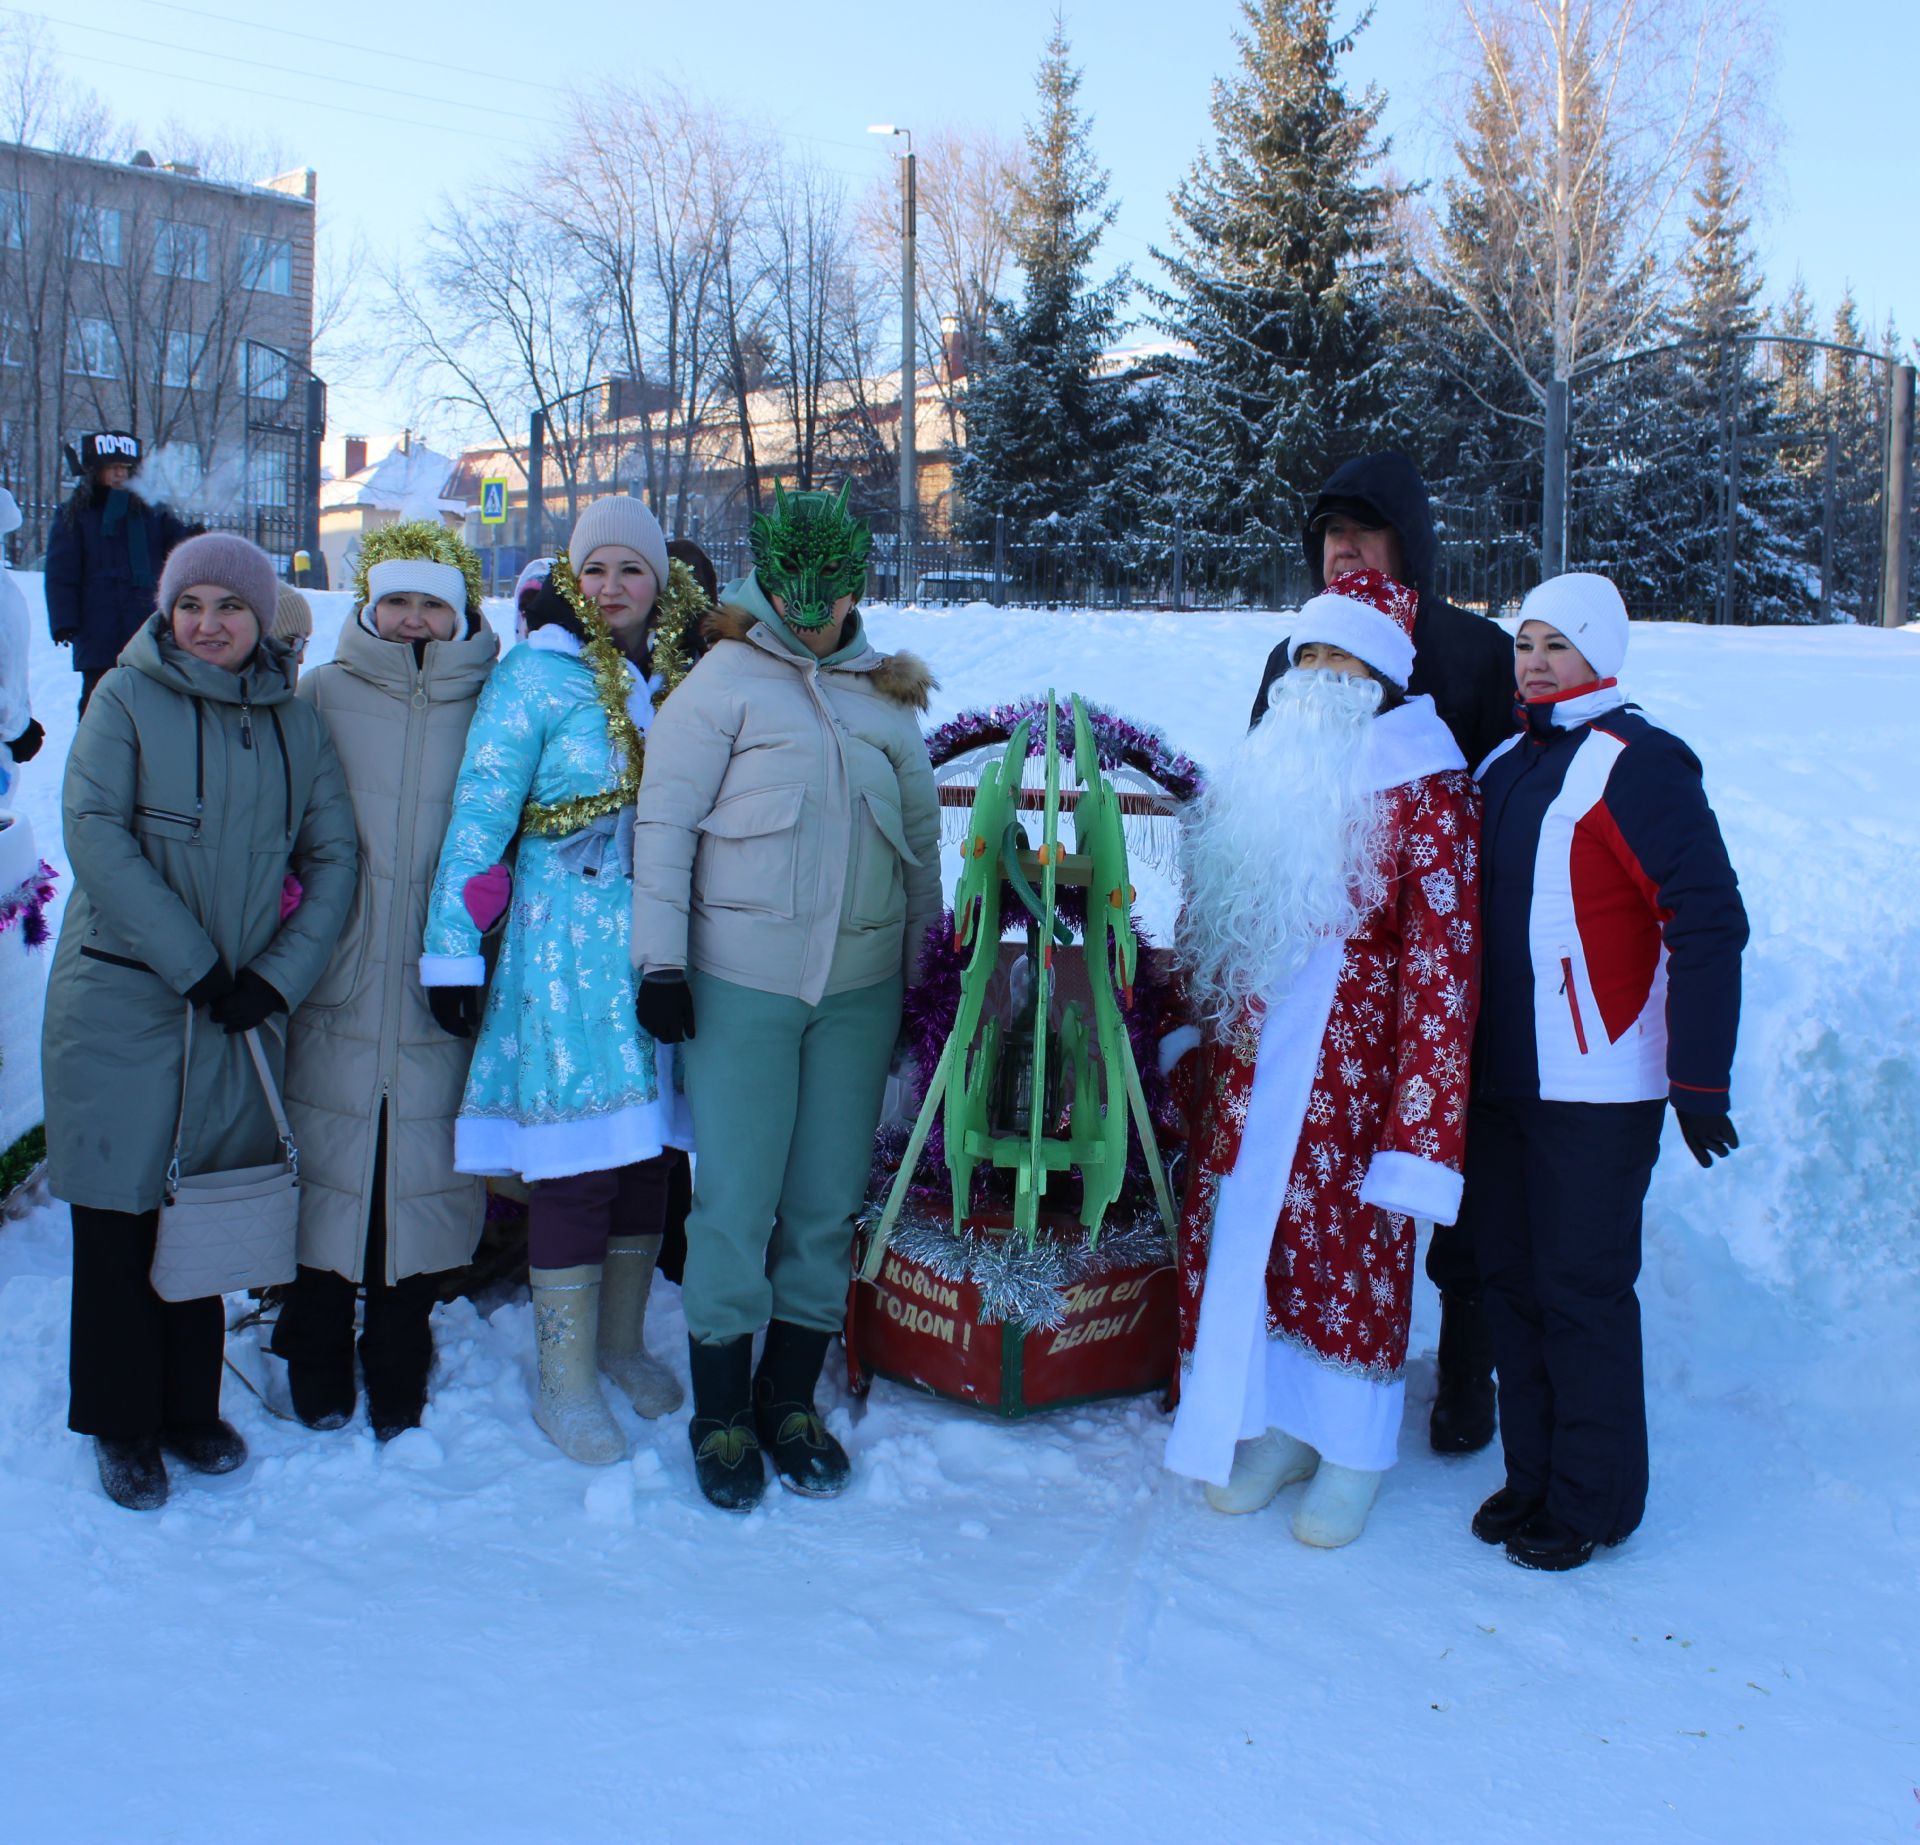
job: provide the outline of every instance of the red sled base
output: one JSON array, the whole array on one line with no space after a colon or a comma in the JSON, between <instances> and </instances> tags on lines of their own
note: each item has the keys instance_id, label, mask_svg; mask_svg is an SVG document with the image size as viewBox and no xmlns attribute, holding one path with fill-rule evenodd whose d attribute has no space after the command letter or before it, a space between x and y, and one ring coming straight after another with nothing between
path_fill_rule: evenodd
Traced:
<instances>
[{"instance_id":1,"label":"red sled base","mask_svg":"<svg viewBox=\"0 0 1920 1845\"><path fill-rule=\"evenodd\" d=\"M1066 1317L1058 1326L1034 1328L1012 1323L982 1324L982 1292L972 1279L953 1280L890 1247L874 1282L853 1277L845 1332L850 1389L864 1396L874 1375L1011 1419L1104 1399L1169 1391L1176 1365L1177 1331L1176 1275L1169 1261L1158 1259L1115 1268L1064 1285ZM1075 1217L1042 1213L1041 1235L1078 1250L1086 1234ZM965 1221L970 1234L1012 1234L1010 1216L979 1216Z\"/></svg>"}]
</instances>

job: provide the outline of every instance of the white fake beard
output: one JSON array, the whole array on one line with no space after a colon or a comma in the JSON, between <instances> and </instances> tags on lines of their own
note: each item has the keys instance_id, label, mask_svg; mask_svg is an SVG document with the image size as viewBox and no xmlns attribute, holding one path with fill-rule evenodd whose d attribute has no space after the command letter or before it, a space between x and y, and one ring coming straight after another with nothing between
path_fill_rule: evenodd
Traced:
<instances>
[{"instance_id":1,"label":"white fake beard","mask_svg":"<svg viewBox=\"0 0 1920 1845\"><path fill-rule=\"evenodd\" d=\"M1385 689L1375 679L1293 669L1274 683L1263 718L1231 751L1187 816L1183 846L1185 904L1178 952L1198 1015L1209 1021L1222 1021L1257 999L1272 1005L1285 995L1313 952L1325 942L1346 939L1385 894L1380 858L1381 805L1369 784L1371 728Z\"/></svg>"}]
</instances>

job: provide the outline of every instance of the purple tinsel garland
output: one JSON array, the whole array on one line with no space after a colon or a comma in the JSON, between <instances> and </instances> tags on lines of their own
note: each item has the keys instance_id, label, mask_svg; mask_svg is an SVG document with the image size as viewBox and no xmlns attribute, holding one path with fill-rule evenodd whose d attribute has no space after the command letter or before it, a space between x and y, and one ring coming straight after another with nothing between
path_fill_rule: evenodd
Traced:
<instances>
[{"instance_id":1,"label":"purple tinsel garland","mask_svg":"<svg viewBox=\"0 0 1920 1845\"><path fill-rule=\"evenodd\" d=\"M30 949L44 946L50 935L45 919L45 912L53 897L57 872L43 859L36 874L0 901L0 935L18 924L22 926L26 946Z\"/></svg>"},{"instance_id":2,"label":"purple tinsel garland","mask_svg":"<svg viewBox=\"0 0 1920 1845\"><path fill-rule=\"evenodd\" d=\"M1202 770L1194 760L1171 748L1157 731L1090 702L1085 706L1101 766L1109 771L1125 765L1148 775L1182 803L1192 799L1202 784ZM1045 755L1045 700L1032 698L963 713L927 734L927 746L936 768L962 753L1009 739L1021 720L1033 718L1027 754ZM1057 732L1065 757L1070 760L1073 740L1071 703L1063 700L1057 706Z\"/></svg>"}]
</instances>

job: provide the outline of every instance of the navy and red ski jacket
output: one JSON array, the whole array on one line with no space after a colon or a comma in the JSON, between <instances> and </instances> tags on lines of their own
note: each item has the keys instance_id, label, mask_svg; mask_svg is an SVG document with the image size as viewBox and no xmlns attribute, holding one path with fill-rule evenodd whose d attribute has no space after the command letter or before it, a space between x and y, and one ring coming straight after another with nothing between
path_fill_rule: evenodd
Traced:
<instances>
[{"instance_id":1,"label":"navy and red ski jacket","mask_svg":"<svg viewBox=\"0 0 1920 1845\"><path fill-rule=\"evenodd\" d=\"M1715 1113L1727 1110L1740 1007L1742 951L1749 931L1735 876L1694 755L1679 739L1645 719L1611 680L1521 708L1524 728L1482 762L1482 994L1474 1056L1474 1092L1483 1097L1607 1103L1670 1098L1678 1109Z\"/></svg>"}]
</instances>

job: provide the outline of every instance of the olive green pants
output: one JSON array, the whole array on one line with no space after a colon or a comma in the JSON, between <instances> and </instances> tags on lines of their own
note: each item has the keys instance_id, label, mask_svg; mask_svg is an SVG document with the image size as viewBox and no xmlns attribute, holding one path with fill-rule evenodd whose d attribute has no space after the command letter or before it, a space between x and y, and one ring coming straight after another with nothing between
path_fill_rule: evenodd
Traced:
<instances>
[{"instance_id":1,"label":"olive green pants","mask_svg":"<svg viewBox=\"0 0 1920 1845\"><path fill-rule=\"evenodd\" d=\"M855 1216L865 1198L877 1125L901 1017L902 983L898 977L808 1005L796 998L757 991L694 971L690 975L698 1034L680 1048L696 1143L693 1205L688 1219L683 1302L689 1334L704 1343L756 1332L772 1318L816 1330L837 1331L844 1319Z\"/></svg>"}]
</instances>

